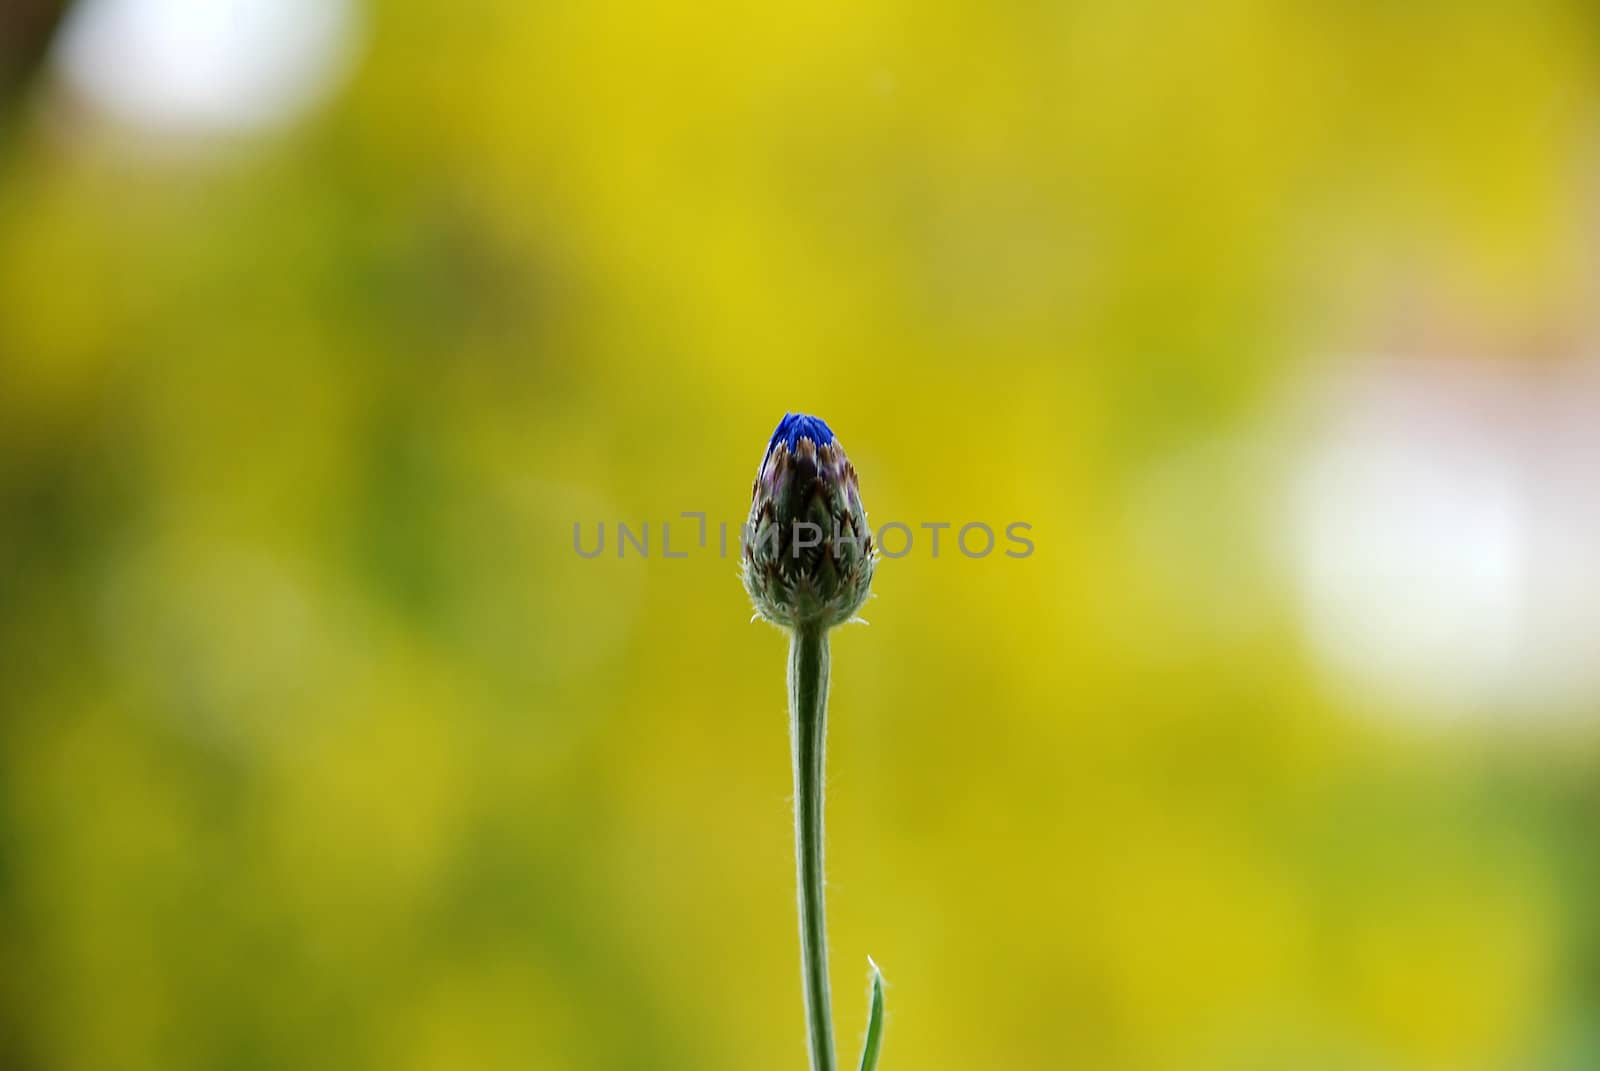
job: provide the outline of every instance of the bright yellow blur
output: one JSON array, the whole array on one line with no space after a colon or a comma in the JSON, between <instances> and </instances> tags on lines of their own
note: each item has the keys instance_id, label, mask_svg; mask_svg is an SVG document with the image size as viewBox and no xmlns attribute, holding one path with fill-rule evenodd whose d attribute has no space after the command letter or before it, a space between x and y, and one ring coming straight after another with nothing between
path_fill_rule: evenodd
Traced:
<instances>
[{"instance_id":1,"label":"bright yellow blur","mask_svg":"<svg viewBox=\"0 0 1600 1071\"><path fill-rule=\"evenodd\" d=\"M160 135L103 114L46 69L0 144L0 1067L34 1069L296 1068L779 1071L805 1063L794 913L783 637L750 617L719 523L736 536L765 438L786 409L823 415L850 451L872 519L913 528L912 553L880 564L869 621L834 635L828 815L833 976L841 1049L852 1053L864 1020L867 955L890 980L885 1070L1304 1071L1568 1071L1600 1062L1595 690L1584 648L1549 671L1518 654L1525 602L1447 601L1468 589L1542 597L1490 542L1418 596L1398 597L1363 562L1443 560L1477 522L1424 529L1420 549L1393 551L1380 496L1373 547L1338 540L1298 566L1304 518L1345 517L1341 483L1299 478L1336 406L1317 384L1356 377L1352 441L1391 368L1417 369L1395 456L1453 382L1487 377L1487 402L1591 366L1599 57L1594 16L1578 3L1268 4L430 4L367 4L348 73L321 105L263 132ZM925 522L1031 524L1030 558L931 556ZM1552 620L1581 642L1600 565ZM1363 646L1365 630L1444 606L1437 643L1406 624ZM651 556L616 557L616 522L651 526ZM572 538L605 523L606 553L580 559ZM1478 685L1481 649L1513 653ZM1474 444L1478 407L1448 409Z\"/></svg>"}]
</instances>

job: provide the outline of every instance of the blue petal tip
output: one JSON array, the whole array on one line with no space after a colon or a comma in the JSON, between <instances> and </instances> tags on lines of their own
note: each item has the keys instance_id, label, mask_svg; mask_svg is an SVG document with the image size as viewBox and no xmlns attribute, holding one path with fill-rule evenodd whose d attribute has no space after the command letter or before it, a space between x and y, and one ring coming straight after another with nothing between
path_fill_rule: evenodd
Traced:
<instances>
[{"instance_id":1,"label":"blue petal tip","mask_svg":"<svg viewBox=\"0 0 1600 1071\"><path fill-rule=\"evenodd\" d=\"M804 414L786 413L778 425L769 443L767 456L781 441L790 452L797 449L798 441L802 438L809 438L818 447L830 444L834 441L833 433L827 424L819 418Z\"/></svg>"}]
</instances>

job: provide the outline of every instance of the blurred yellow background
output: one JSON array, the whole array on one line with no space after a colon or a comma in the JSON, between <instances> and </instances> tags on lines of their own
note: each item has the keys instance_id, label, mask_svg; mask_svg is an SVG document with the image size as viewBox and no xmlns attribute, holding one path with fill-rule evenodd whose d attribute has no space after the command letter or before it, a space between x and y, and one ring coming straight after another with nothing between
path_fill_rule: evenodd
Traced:
<instances>
[{"instance_id":1,"label":"blurred yellow background","mask_svg":"<svg viewBox=\"0 0 1600 1071\"><path fill-rule=\"evenodd\" d=\"M0 1068L762 1069L803 1067L781 634L751 622L733 558L695 547L694 510L737 530L765 439L786 409L821 414L850 451L872 520L912 526L913 551L879 567L870 622L835 634L828 824L833 977L842 1051L862 1030L868 953L890 980L885 1069L1572 1071L1600 1066L1600 368L1596 361L1600 21L1585 3L1545 3L603 4L102 0L63 4L11 0L0 23L0 631ZM1032 524L1032 557L932 555L923 523ZM652 555L615 556L616 522L652 526ZM572 536L605 523L607 553L582 560Z\"/></svg>"}]
</instances>

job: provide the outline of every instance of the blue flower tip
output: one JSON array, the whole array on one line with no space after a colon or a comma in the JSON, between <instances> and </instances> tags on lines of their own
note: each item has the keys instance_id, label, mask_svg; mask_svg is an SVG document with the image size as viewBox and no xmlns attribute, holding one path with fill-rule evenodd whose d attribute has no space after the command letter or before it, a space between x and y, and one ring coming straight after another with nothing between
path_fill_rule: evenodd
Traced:
<instances>
[{"instance_id":1,"label":"blue flower tip","mask_svg":"<svg viewBox=\"0 0 1600 1071\"><path fill-rule=\"evenodd\" d=\"M834 434L826 423L819 418L805 414L793 413L786 413L778 425L769 443L767 454L772 452L781 441L790 452L797 450L798 441L802 438L809 438L818 448L834 442Z\"/></svg>"}]
</instances>

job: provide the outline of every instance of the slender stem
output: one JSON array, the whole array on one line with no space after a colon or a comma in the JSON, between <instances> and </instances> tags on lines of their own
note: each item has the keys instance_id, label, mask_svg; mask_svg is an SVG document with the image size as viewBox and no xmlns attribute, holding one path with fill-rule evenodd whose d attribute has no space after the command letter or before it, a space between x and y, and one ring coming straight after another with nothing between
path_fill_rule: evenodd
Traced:
<instances>
[{"instance_id":1,"label":"slender stem","mask_svg":"<svg viewBox=\"0 0 1600 1071\"><path fill-rule=\"evenodd\" d=\"M797 880L803 985L812 1071L835 1071L824 901L824 832L823 809L829 649L826 626L816 625L795 628L791 640L788 676L795 799Z\"/></svg>"}]
</instances>

